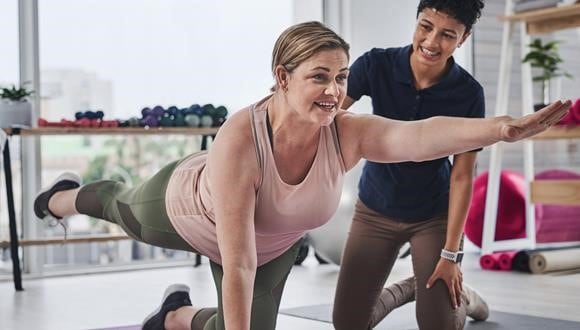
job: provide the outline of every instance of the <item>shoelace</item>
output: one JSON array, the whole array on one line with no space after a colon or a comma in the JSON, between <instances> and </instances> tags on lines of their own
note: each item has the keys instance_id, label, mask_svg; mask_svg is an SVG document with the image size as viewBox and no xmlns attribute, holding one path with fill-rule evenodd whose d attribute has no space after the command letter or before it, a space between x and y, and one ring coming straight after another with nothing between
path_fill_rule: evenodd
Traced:
<instances>
[{"instance_id":1,"label":"shoelace","mask_svg":"<svg viewBox=\"0 0 580 330\"><path fill-rule=\"evenodd\" d=\"M48 223L49 227L55 227L60 225L63 228L64 234L63 244L67 239L67 227L64 223L63 220L65 219L60 219L52 218Z\"/></svg>"}]
</instances>

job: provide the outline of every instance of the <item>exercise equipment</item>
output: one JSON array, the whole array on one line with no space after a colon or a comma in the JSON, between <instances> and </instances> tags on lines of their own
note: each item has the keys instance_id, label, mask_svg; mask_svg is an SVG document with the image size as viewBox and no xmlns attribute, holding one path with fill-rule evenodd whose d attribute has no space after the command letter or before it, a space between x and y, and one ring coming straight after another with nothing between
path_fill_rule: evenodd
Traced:
<instances>
[{"instance_id":1,"label":"exercise equipment","mask_svg":"<svg viewBox=\"0 0 580 330\"><path fill-rule=\"evenodd\" d=\"M187 114L185 117L185 121L188 127L199 127L201 121L199 116L195 114L191 113L192 114Z\"/></svg>"},{"instance_id":2,"label":"exercise equipment","mask_svg":"<svg viewBox=\"0 0 580 330\"><path fill-rule=\"evenodd\" d=\"M178 107L174 106L171 106L167 108L166 113L168 113L170 115L174 116L180 111Z\"/></svg>"},{"instance_id":3,"label":"exercise equipment","mask_svg":"<svg viewBox=\"0 0 580 330\"><path fill-rule=\"evenodd\" d=\"M169 127L174 126L173 120L171 115L169 113L165 113L161 118L159 122L159 125L163 127Z\"/></svg>"},{"instance_id":4,"label":"exercise equipment","mask_svg":"<svg viewBox=\"0 0 580 330\"><path fill-rule=\"evenodd\" d=\"M525 203L524 180L522 175L518 173L510 171L502 171L500 177L500 187L499 192L497 222L495 234L495 240L505 240L525 237ZM465 225L465 234L469 240L479 247L481 247L486 194L487 190L488 173L486 172L477 177L474 181L472 199Z\"/></svg>"},{"instance_id":5,"label":"exercise equipment","mask_svg":"<svg viewBox=\"0 0 580 330\"><path fill-rule=\"evenodd\" d=\"M180 127L187 126L186 122L185 121L185 117L181 111L177 111L173 117L173 125L177 127Z\"/></svg>"},{"instance_id":6,"label":"exercise equipment","mask_svg":"<svg viewBox=\"0 0 580 330\"><path fill-rule=\"evenodd\" d=\"M518 251L510 251L508 252L504 252L500 253L499 257L498 264L500 270L511 270L512 268L513 260L517 252Z\"/></svg>"},{"instance_id":7,"label":"exercise equipment","mask_svg":"<svg viewBox=\"0 0 580 330\"><path fill-rule=\"evenodd\" d=\"M531 257L534 253L539 253L549 251L556 251L574 249L580 249L580 245L572 245L574 246L562 247L555 247L532 249L527 249L518 251L515 255L513 259L512 265L512 269L518 271L531 273L530 265L530 261Z\"/></svg>"},{"instance_id":8,"label":"exercise equipment","mask_svg":"<svg viewBox=\"0 0 580 330\"><path fill-rule=\"evenodd\" d=\"M200 119L200 123L201 127L212 127L213 125L213 118L209 115L202 115Z\"/></svg>"},{"instance_id":9,"label":"exercise equipment","mask_svg":"<svg viewBox=\"0 0 580 330\"><path fill-rule=\"evenodd\" d=\"M558 250L535 252L530 255L529 265L530 271L534 274L540 274L548 272L571 270L576 269L580 269L580 248L574 249Z\"/></svg>"},{"instance_id":10,"label":"exercise equipment","mask_svg":"<svg viewBox=\"0 0 580 330\"><path fill-rule=\"evenodd\" d=\"M337 210L329 222L322 226L309 232L307 236L308 241L315 250L315 254L321 259L325 261L340 265L342 254L354 212L354 207L358 197L358 183L364 165L364 161L360 161L353 169L345 174L341 199L339 204Z\"/></svg>"},{"instance_id":11,"label":"exercise equipment","mask_svg":"<svg viewBox=\"0 0 580 330\"><path fill-rule=\"evenodd\" d=\"M499 269L499 263L500 253L494 253L490 254L486 254L481 256L479 262L480 260L480 265L482 269L489 270L495 270Z\"/></svg>"}]
</instances>

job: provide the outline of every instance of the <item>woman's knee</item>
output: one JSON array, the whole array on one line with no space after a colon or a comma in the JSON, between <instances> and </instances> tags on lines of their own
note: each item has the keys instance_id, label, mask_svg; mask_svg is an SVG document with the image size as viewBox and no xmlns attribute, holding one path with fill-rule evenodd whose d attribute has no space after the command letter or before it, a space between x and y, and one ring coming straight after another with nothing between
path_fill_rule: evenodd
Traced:
<instances>
[{"instance_id":1,"label":"woman's knee","mask_svg":"<svg viewBox=\"0 0 580 330\"><path fill-rule=\"evenodd\" d=\"M368 322L361 321L354 318L352 313L340 309L335 307L333 310L332 319L334 329L339 330L348 330L359 329L361 330L370 329Z\"/></svg>"},{"instance_id":2,"label":"woman's knee","mask_svg":"<svg viewBox=\"0 0 580 330\"><path fill-rule=\"evenodd\" d=\"M438 303L439 307L435 305L427 306L424 308L418 304L417 305L416 315L418 324L421 330L459 330L464 328L466 317L465 307L463 305L454 310L449 303L449 307L445 306L447 301L441 301Z\"/></svg>"}]
</instances>

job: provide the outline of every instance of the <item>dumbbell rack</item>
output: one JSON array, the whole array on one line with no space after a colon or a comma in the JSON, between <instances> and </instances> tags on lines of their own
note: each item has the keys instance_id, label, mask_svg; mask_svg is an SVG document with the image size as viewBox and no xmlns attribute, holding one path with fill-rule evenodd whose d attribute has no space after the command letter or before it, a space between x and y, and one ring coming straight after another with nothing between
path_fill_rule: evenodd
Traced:
<instances>
[{"instance_id":1,"label":"dumbbell rack","mask_svg":"<svg viewBox=\"0 0 580 330\"><path fill-rule=\"evenodd\" d=\"M4 129L8 135L32 136L53 135L191 135L212 136L216 134L219 128L219 127L198 128L182 127L134 127L100 128L63 127L43 127L39 128L27 128L23 129L13 128Z\"/></svg>"},{"instance_id":2,"label":"dumbbell rack","mask_svg":"<svg viewBox=\"0 0 580 330\"><path fill-rule=\"evenodd\" d=\"M42 128L9 128L3 129L9 137L15 136L28 137L38 137L48 135L161 135L195 135L202 136L201 150L206 150L208 146L208 137L214 138L220 127L204 128L172 127L160 127L150 128L134 127L112 128L86 128L64 127L44 127ZM7 205L9 220L9 231L10 240L7 245L9 245L11 250L12 267L14 284L17 291L23 291L20 261L18 251L20 245L17 230L12 181L11 160L9 146L9 138L5 144L3 155L4 169L6 185ZM26 246L36 245L55 244L45 240L27 240ZM201 257L198 253L196 256L196 265L200 265ZM95 237L94 241L102 241L104 237ZM116 240L120 237L111 237L110 240ZM83 241L89 241L93 238L84 238ZM59 241L58 244L63 243Z\"/></svg>"}]
</instances>

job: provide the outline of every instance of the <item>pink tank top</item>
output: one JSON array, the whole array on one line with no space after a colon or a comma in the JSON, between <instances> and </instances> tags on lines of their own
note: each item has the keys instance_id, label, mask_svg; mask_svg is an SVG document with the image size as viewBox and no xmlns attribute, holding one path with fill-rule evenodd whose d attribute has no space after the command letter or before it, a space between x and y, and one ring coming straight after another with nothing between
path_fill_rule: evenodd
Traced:
<instances>
[{"instance_id":1,"label":"pink tank top","mask_svg":"<svg viewBox=\"0 0 580 330\"><path fill-rule=\"evenodd\" d=\"M335 123L322 127L317 153L309 171L303 181L296 185L286 184L280 177L277 170L268 133L267 122L267 98L249 107L255 146L261 171L261 179L256 195L255 219L256 242L258 266L265 264L284 253L309 230L316 228L328 222L337 209L340 198L345 169L338 141ZM189 156L180 163L174 171L169 181L166 194L166 207L169 218L179 235L196 250L221 265L221 259L218 247L211 191L205 169L206 153L202 152Z\"/></svg>"}]
</instances>

